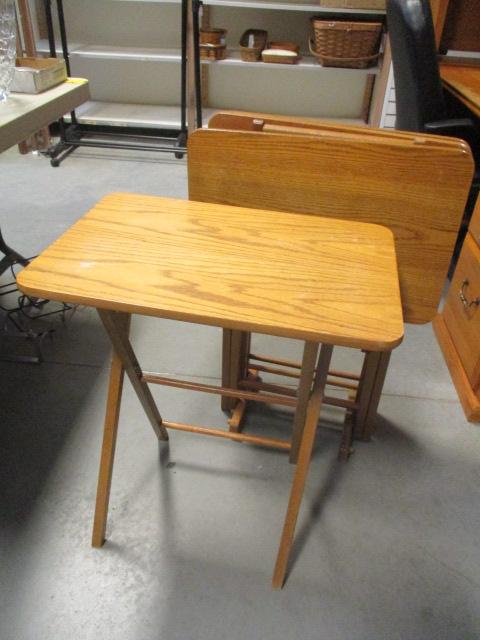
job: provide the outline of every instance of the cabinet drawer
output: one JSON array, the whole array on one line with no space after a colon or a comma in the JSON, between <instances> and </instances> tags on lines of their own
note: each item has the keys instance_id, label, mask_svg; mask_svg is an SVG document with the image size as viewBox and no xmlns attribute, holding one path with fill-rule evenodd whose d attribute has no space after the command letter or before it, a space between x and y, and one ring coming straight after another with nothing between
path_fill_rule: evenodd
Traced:
<instances>
[{"instance_id":1,"label":"cabinet drawer","mask_svg":"<svg viewBox=\"0 0 480 640\"><path fill-rule=\"evenodd\" d=\"M469 227L469 231L472 235L478 245L480 246L480 195L477 199L476 205L471 219Z\"/></svg>"},{"instance_id":2,"label":"cabinet drawer","mask_svg":"<svg viewBox=\"0 0 480 640\"><path fill-rule=\"evenodd\" d=\"M480 249L471 236L467 234L463 248L459 258L449 290L443 313L445 324L452 338L466 374L474 391L478 388L480 381L480 306L471 302L480 297Z\"/></svg>"}]
</instances>

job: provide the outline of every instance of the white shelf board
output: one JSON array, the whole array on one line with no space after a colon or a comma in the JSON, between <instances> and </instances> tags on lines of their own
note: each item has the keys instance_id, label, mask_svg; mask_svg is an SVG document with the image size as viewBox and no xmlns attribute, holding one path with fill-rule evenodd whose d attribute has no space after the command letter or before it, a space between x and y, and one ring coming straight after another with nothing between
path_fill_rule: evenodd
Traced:
<instances>
[{"instance_id":1,"label":"white shelf board","mask_svg":"<svg viewBox=\"0 0 480 640\"><path fill-rule=\"evenodd\" d=\"M181 63L181 51L177 49L170 49L110 46L96 45L83 45L79 43L73 43L70 49L70 56L91 59L116 60L147 62L158 62ZM229 49L225 60L218 61L202 59L200 63L209 65L213 64L225 66L229 65L241 68L253 67L258 69L267 68L273 69L298 68L305 70L312 70L317 72L325 69L338 71L351 70L338 67L325 67L319 64L313 56L302 56L301 60L295 64L248 62L242 60L239 51ZM371 74L378 74L378 67L371 67L367 69L356 69L355 71ZM39 52L48 52L48 43L41 41L37 47Z\"/></svg>"},{"instance_id":2,"label":"white shelf board","mask_svg":"<svg viewBox=\"0 0 480 640\"><path fill-rule=\"evenodd\" d=\"M49 43L47 39L41 39L36 41L36 45L38 53L43 53L41 54L49 53L50 51ZM68 41L68 50L70 55L75 52L75 51L83 46L85 46L80 43ZM56 49L57 55L61 55L63 54L61 45L57 42Z\"/></svg>"},{"instance_id":3,"label":"white shelf board","mask_svg":"<svg viewBox=\"0 0 480 640\"><path fill-rule=\"evenodd\" d=\"M181 53L180 49L151 48L96 45L87 45L76 42L74 43L69 43L69 55L72 57L76 56L85 58L113 60L142 61L174 62L176 63L181 61ZM47 40L41 40L37 42L37 49L39 53L48 53L50 50ZM57 54L61 56L62 52L61 47L57 45Z\"/></svg>"},{"instance_id":4,"label":"white shelf board","mask_svg":"<svg viewBox=\"0 0 480 640\"><path fill-rule=\"evenodd\" d=\"M261 9L274 10L297 11L320 13L362 14L374 15L385 14L385 10L365 9L329 8L321 7L317 4L311 3L297 3L266 0L203 0L204 5L228 7Z\"/></svg>"},{"instance_id":5,"label":"white shelf board","mask_svg":"<svg viewBox=\"0 0 480 640\"><path fill-rule=\"evenodd\" d=\"M129 2L153 3L172 4L181 4L181 0L112 0L110 1L124 2L128 1Z\"/></svg>"},{"instance_id":6,"label":"white shelf board","mask_svg":"<svg viewBox=\"0 0 480 640\"><path fill-rule=\"evenodd\" d=\"M313 56L302 56L299 62L295 64L271 63L265 63L261 61L257 62L248 62L241 60L240 51L228 50L226 59L217 61L215 60L202 59L200 63L210 65L218 65L225 66L229 65L241 68L253 67L257 69L268 69L272 70L279 69L299 69L317 72L326 70L328 71L341 72L346 71L351 72L353 71L368 74L378 74L378 66L372 67L365 69L356 69L337 67L327 67L320 65Z\"/></svg>"},{"instance_id":7,"label":"white shelf board","mask_svg":"<svg viewBox=\"0 0 480 640\"><path fill-rule=\"evenodd\" d=\"M171 106L115 103L93 101L89 101L76 110L77 119L82 124L90 124L108 126L135 126L148 128L169 129L180 129L180 106ZM202 110L205 123L216 110L210 108Z\"/></svg>"},{"instance_id":8,"label":"white shelf board","mask_svg":"<svg viewBox=\"0 0 480 640\"><path fill-rule=\"evenodd\" d=\"M78 48L71 54L80 57L98 59L138 61L181 62L181 51L177 49L145 48L135 47L124 47L96 45L85 45Z\"/></svg>"},{"instance_id":9,"label":"white shelf board","mask_svg":"<svg viewBox=\"0 0 480 640\"><path fill-rule=\"evenodd\" d=\"M361 9L333 8L321 7L317 4L313 3L298 3L286 1L276 0L204 0L202 4L206 5L239 8L244 8L296 11L300 11L320 13L364 14L371 15L378 15L385 14L385 10L375 9ZM180 4L182 0L112 0L121 2L162 3Z\"/></svg>"},{"instance_id":10,"label":"white shelf board","mask_svg":"<svg viewBox=\"0 0 480 640\"><path fill-rule=\"evenodd\" d=\"M167 106L132 104L113 103L93 101L84 103L76 109L77 120L82 124L90 124L108 126L135 126L148 128L169 129L180 129L180 106ZM363 120L350 118L318 118L319 123L324 122L333 122L363 126L367 126ZM213 114L219 111L225 111L225 109L212 107L202 109L204 126L206 125ZM64 118L69 121L69 114Z\"/></svg>"}]
</instances>

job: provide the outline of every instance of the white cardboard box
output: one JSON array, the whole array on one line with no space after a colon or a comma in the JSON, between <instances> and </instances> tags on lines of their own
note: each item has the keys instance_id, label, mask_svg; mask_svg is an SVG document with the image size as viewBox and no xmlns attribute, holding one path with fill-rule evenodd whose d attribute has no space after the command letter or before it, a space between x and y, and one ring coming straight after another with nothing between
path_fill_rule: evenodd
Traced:
<instances>
[{"instance_id":1,"label":"white cardboard box","mask_svg":"<svg viewBox=\"0 0 480 640\"><path fill-rule=\"evenodd\" d=\"M57 85L66 80L67 76L65 63L64 59L48 58L21 57L23 58L17 58L13 82L10 90L14 92L36 94Z\"/></svg>"}]
</instances>

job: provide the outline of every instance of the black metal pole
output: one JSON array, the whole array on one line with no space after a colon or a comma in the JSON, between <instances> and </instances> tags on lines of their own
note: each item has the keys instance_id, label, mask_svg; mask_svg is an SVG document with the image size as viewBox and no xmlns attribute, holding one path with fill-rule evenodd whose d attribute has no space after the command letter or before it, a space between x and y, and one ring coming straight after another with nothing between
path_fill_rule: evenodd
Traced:
<instances>
[{"instance_id":1,"label":"black metal pole","mask_svg":"<svg viewBox=\"0 0 480 640\"><path fill-rule=\"evenodd\" d=\"M71 76L71 69L69 57L68 47L68 43L66 31L64 11L63 6L63 0L57 0L57 8L59 21L60 35L62 47L62 51L66 66L67 74L69 76ZM79 124L76 117L75 111L71 111L71 120L73 125Z\"/></svg>"},{"instance_id":2,"label":"black metal pole","mask_svg":"<svg viewBox=\"0 0 480 640\"><path fill-rule=\"evenodd\" d=\"M62 47L63 56L65 60L67 73L69 77L71 74L71 70L69 57L67 36L66 33L65 20L62 0L57 0L57 8L59 21L60 35Z\"/></svg>"},{"instance_id":3,"label":"black metal pole","mask_svg":"<svg viewBox=\"0 0 480 640\"><path fill-rule=\"evenodd\" d=\"M202 108L201 103L202 99L201 92L201 67L200 58L199 35L199 17L201 2L201 0L192 0L193 20L194 69L195 81L196 113L197 127L201 128L203 124L202 117Z\"/></svg>"},{"instance_id":4,"label":"black metal pole","mask_svg":"<svg viewBox=\"0 0 480 640\"><path fill-rule=\"evenodd\" d=\"M44 4L45 12L47 27L48 39L50 52L50 56L56 58L57 56L56 51L55 36L54 31L52 14L51 5L51 0L44 0Z\"/></svg>"},{"instance_id":5,"label":"black metal pole","mask_svg":"<svg viewBox=\"0 0 480 640\"><path fill-rule=\"evenodd\" d=\"M186 118L187 82L187 31L188 9L188 0L182 0L181 33L181 133L186 132L187 128Z\"/></svg>"}]
</instances>

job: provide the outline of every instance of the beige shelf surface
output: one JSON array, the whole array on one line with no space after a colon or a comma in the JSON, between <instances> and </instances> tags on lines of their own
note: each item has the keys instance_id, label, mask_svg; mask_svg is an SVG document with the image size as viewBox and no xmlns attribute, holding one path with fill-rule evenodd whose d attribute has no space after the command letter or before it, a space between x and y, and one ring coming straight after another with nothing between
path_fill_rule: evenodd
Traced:
<instances>
[{"instance_id":1,"label":"beige shelf surface","mask_svg":"<svg viewBox=\"0 0 480 640\"><path fill-rule=\"evenodd\" d=\"M0 153L49 124L57 120L66 113L76 108L89 99L89 86L87 80L79 78L70 78L61 84L39 94L32 94L12 93L4 103L0 104Z\"/></svg>"}]
</instances>

